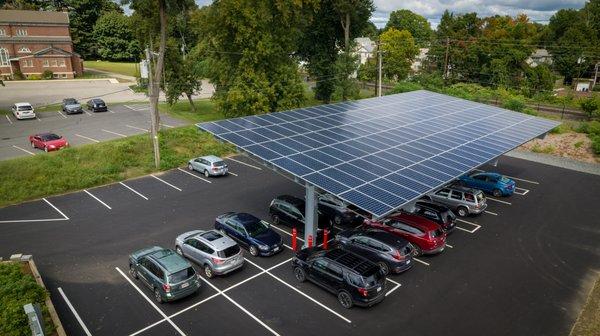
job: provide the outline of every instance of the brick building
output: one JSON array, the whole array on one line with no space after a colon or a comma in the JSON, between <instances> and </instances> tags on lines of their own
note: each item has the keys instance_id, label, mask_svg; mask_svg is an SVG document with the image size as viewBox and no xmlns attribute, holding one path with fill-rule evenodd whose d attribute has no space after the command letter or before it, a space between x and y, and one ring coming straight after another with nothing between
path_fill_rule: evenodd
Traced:
<instances>
[{"instance_id":1,"label":"brick building","mask_svg":"<svg viewBox=\"0 0 600 336\"><path fill-rule=\"evenodd\" d=\"M0 10L0 78L10 79L20 72L26 77L39 76L46 70L52 71L54 78L72 78L83 73L83 62L80 56L73 51L73 45L70 35L68 13L60 12L16 10Z\"/></svg>"}]
</instances>

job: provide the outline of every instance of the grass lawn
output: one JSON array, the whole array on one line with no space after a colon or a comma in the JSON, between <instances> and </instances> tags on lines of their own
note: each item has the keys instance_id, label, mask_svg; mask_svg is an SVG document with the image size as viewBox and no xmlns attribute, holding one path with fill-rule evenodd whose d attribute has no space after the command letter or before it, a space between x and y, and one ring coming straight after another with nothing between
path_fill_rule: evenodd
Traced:
<instances>
[{"instance_id":1,"label":"grass lawn","mask_svg":"<svg viewBox=\"0 0 600 336\"><path fill-rule=\"evenodd\" d=\"M46 196L74 191L148 174L157 171L154 167L153 160L152 144L147 133L116 140L70 148L52 153L0 161L0 191L0 207ZM196 127L194 125L162 131L160 135L161 161L161 171L185 165L190 158L206 154L223 155L235 152L233 147L216 141L213 137L205 133L199 133Z\"/></svg>"},{"instance_id":2,"label":"grass lawn","mask_svg":"<svg viewBox=\"0 0 600 336\"><path fill-rule=\"evenodd\" d=\"M570 336L596 336L600 335L600 277L596 282L580 315L571 331Z\"/></svg>"},{"instance_id":3,"label":"grass lawn","mask_svg":"<svg viewBox=\"0 0 600 336\"><path fill-rule=\"evenodd\" d=\"M171 106L163 102L159 103L159 111L167 114L173 117L196 123L201 122L217 120L225 118L221 112L216 111L214 102L209 99L203 99L195 100L194 103L196 108L196 112L192 112L192 107L187 100L181 100Z\"/></svg>"},{"instance_id":4,"label":"grass lawn","mask_svg":"<svg viewBox=\"0 0 600 336\"><path fill-rule=\"evenodd\" d=\"M95 69L115 73L134 77L139 74L138 63L122 62L96 61L84 61L84 68Z\"/></svg>"}]
</instances>

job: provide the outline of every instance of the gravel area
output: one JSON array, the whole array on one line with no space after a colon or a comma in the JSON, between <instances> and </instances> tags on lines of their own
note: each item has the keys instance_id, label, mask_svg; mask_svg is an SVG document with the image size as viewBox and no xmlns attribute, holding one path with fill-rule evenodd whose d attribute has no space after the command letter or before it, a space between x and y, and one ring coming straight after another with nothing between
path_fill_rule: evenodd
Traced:
<instances>
[{"instance_id":1,"label":"gravel area","mask_svg":"<svg viewBox=\"0 0 600 336\"><path fill-rule=\"evenodd\" d=\"M600 164L584 162L569 158L559 157L552 155L532 152L521 150L514 150L505 154L505 155L526 160L532 161L549 165L572 170L591 174L600 175Z\"/></svg>"}]
</instances>

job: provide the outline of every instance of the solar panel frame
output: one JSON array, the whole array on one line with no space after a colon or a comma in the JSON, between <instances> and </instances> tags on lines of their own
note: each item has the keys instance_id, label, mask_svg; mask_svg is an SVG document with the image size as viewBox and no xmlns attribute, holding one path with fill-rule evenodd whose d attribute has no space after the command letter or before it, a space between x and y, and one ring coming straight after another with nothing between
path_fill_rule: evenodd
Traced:
<instances>
[{"instance_id":1,"label":"solar panel frame","mask_svg":"<svg viewBox=\"0 0 600 336\"><path fill-rule=\"evenodd\" d=\"M198 124L198 128L214 134L217 138L234 143L241 151L247 152L298 178L357 206L378 217L382 217L426 193L542 134L557 126L556 122L431 92L422 90L407 93L329 105L323 105L261 115Z\"/></svg>"}]
</instances>

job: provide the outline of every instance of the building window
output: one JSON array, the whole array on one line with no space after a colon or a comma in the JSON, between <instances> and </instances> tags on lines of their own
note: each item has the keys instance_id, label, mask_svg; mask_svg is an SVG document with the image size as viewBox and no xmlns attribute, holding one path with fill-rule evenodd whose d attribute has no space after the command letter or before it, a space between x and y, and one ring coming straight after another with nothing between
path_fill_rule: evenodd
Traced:
<instances>
[{"instance_id":1,"label":"building window","mask_svg":"<svg viewBox=\"0 0 600 336\"><path fill-rule=\"evenodd\" d=\"M60 78L59 77L59 74L53 74L53 78L56 79Z\"/></svg>"},{"instance_id":2,"label":"building window","mask_svg":"<svg viewBox=\"0 0 600 336\"><path fill-rule=\"evenodd\" d=\"M6 36L6 30L4 28L0 28L0 36Z\"/></svg>"},{"instance_id":3,"label":"building window","mask_svg":"<svg viewBox=\"0 0 600 336\"><path fill-rule=\"evenodd\" d=\"M67 74L61 74L61 78L67 78Z\"/></svg>"},{"instance_id":4,"label":"building window","mask_svg":"<svg viewBox=\"0 0 600 336\"><path fill-rule=\"evenodd\" d=\"M51 66L53 67L57 67L58 65L57 60L51 60Z\"/></svg>"},{"instance_id":5,"label":"building window","mask_svg":"<svg viewBox=\"0 0 600 336\"><path fill-rule=\"evenodd\" d=\"M31 60L23 60L22 63L22 67L33 67L33 61Z\"/></svg>"},{"instance_id":6,"label":"building window","mask_svg":"<svg viewBox=\"0 0 600 336\"><path fill-rule=\"evenodd\" d=\"M25 47L21 47L18 51L20 53L31 53L31 50L29 48Z\"/></svg>"},{"instance_id":7,"label":"building window","mask_svg":"<svg viewBox=\"0 0 600 336\"><path fill-rule=\"evenodd\" d=\"M17 32L17 36L27 36L28 34L26 29L18 29Z\"/></svg>"},{"instance_id":8,"label":"building window","mask_svg":"<svg viewBox=\"0 0 600 336\"><path fill-rule=\"evenodd\" d=\"M44 60L43 63L43 67L49 67L49 61L48 60Z\"/></svg>"},{"instance_id":9,"label":"building window","mask_svg":"<svg viewBox=\"0 0 600 336\"><path fill-rule=\"evenodd\" d=\"M66 67L66 64L64 59L60 59L62 60L59 60L59 66L62 67Z\"/></svg>"},{"instance_id":10,"label":"building window","mask_svg":"<svg viewBox=\"0 0 600 336\"><path fill-rule=\"evenodd\" d=\"M0 48L0 66L6 66L10 65L9 60L9 55L7 49L3 48Z\"/></svg>"}]
</instances>

